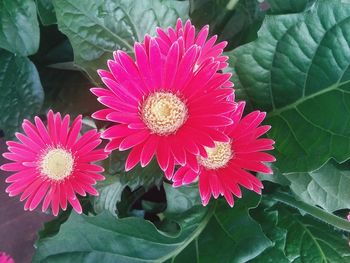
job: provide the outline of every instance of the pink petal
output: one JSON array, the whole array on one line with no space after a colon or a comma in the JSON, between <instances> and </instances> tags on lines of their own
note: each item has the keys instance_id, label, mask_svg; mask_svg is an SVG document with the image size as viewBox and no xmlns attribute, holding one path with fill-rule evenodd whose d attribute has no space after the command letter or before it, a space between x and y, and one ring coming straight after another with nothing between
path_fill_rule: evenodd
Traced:
<instances>
[{"instance_id":1,"label":"pink petal","mask_svg":"<svg viewBox=\"0 0 350 263\"><path fill-rule=\"evenodd\" d=\"M141 143L146 140L149 136L150 135L148 131L143 131L145 130L138 132L128 136L122 141L119 147L120 150L123 151L131 148Z\"/></svg>"},{"instance_id":2,"label":"pink petal","mask_svg":"<svg viewBox=\"0 0 350 263\"><path fill-rule=\"evenodd\" d=\"M144 167L148 165L152 159L156 151L156 149L158 145L158 136L154 135L152 135L145 141L141 154L141 166Z\"/></svg>"},{"instance_id":3,"label":"pink petal","mask_svg":"<svg viewBox=\"0 0 350 263\"><path fill-rule=\"evenodd\" d=\"M73 146L81 129L82 125L82 117L80 114L73 122L72 126L69 132L68 137L66 144L67 147L70 148Z\"/></svg>"},{"instance_id":4,"label":"pink petal","mask_svg":"<svg viewBox=\"0 0 350 263\"><path fill-rule=\"evenodd\" d=\"M135 167L140 161L142 151L143 147L143 144L140 144L134 147L133 147L129 154L125 164L125 170L128 171Z\"/></svg>"}]
</instances>

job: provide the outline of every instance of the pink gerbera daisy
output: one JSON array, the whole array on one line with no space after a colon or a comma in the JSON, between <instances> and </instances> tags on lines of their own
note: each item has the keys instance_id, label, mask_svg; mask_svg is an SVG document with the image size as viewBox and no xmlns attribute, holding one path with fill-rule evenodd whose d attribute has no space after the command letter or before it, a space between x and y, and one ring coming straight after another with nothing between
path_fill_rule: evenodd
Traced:
<instances>
[{"instance_id":1,"label":"pink gerbera daisy","mask_svg":"<svg viewBox=\"0 0 350 263\"><path fill-rule=\"evenodd\" d=\"M234 205L233 194L240 198L241 194L240 185L261 195L262 183L248 171L267 173L269 174L273 171L263 162L272 162L276 159L271 155L261 151L272 150L274 141L266 138L258 138L270 130L270 125L259 126L264 119L266 114L258 111L254 111L241 119L246 104L242 101L238 106L237 110L232 114L233 124L222 129L230 137L230 142L216 142L214 148L207 148L208 158L198 157L199 165L196 169L189 166L181 167L175 174L173 179L175 187L191 183L199 177L199 189L203 205L207 205L212 195L216 199L219 195L223 195L231 207Z\"/></svg>"},{"instance_id":2,"label":"pink gerbera daisy","mask_svg":"<svg viewBox=\"0 0 350 263\"><path fill-rule=\"evenodd\" d=\"M3 156L13 162L2 165L0 168L5 171L16 172L7 178L6 182L11 184L6 190L10 196L15 196L21 194L20 201L26 200L24 208L31 211L36 208L43 199L42 212L46 211L51 204L53 214L57 216L60 206L64 211L67 207L67 201L71 204L75 211L81 214L82 208L77 198L76 193L85 196L86 192L92 195L99 195L92 186L96 181L105 179L99 173L103 171L102 167L90 163L107 158L107 155L103 149L96 150L95 148L101 143L100 134L95 130L90 130L80 137L78 137L82 124L82 119L80 115L74 120L71 127L69 128L70 116L66 115L62 121L60 113L55 114L50 110L47 116L48 124L47 129L39 117L35 117L35 125L25 119L22 125L25 134L20 133L16 133L19 142L11 141L7 142L9 152L4 153Z\"/></svg>"},{"instance_id":3,"label":"pink gerbera daisy","mask_svg":"<svg viewBox=\"0 0 350 263\"><path fill-rule=\"evenodd\" d=\"M15 263L15 261L11 258L13 257L11 257L4 252L0 252L0 263Z\"/></svg>"},{"instance_id":4,"label":"pink gerbera daisy","mask_svg":"<svg viewBox=\"0 0 350 263\"><path fill-rule=\"evenodd\" d=\"M94 113L93 118L110 121L115 123L102 133L102 137L110 140L106 147L107 151L118 149L122 151L131 149L124 168L128 171L140 162L142 167L146 166L155 155L161 168L169 179L173 175L175 164L197 166L197 155L208 156L204 147L215 147L215 141L226 142L230 139L217 128L227 126L233 122L226 114L235 108L235 103L227 101L227 97L233 95L232 83L228 81L231 74L217 73L221 63L211 56L203 57L203 48L196 44L188 46L185 51L182 47L183 37L172 42L167 52L161 50L157 40L153 38L149 38L147 45L136 43L134 47L136 61L123 51L114 52L114 60L108 60L108 66L111 72L102 70L98 71L108 89L100 88L90 89L107 108ZM201 56L206 63L198 64L198 60Z\"/></svg>"}]
</instances>

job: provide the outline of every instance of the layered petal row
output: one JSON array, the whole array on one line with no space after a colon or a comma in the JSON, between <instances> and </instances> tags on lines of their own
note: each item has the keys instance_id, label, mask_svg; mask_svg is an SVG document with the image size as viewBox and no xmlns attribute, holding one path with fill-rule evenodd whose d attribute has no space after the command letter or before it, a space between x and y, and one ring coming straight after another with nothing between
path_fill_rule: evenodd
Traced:
<instances>
[{"instance_id":1,"label":"layered petal row","mask_svg":"<svg viewBox=\"0 0 350 263\"><path fill-rule=\"evenodd\" d=\"M22 125L24 133L16 133L17 141L7 141L8 151L2 155L11 162L5 164L0 167L1 169L12 173L5 181L11 185L5 191L11 196L15 196L20 195L20 200L25 201L24 210L34 210L42 201L42 212L46 211L50 206L54 215L58 214L60 208L65 211L69 202L77 213L82 213L82 208L76 194L84 196L88 193L92 195L98 195L98 192L92 186L98 180L102 180L105 178L100 174L104 168L92 163L105 159L108 154L102 149L95 149L101 144L100 133L95 130L91 130L80 136L82 125L82 117L78 116L70 126L70 116L66 115L62 118L60 114L49 111L47 117L47 126L39 117L35 117L35 124L25 119Z\"/></svg>"}]
</instances>

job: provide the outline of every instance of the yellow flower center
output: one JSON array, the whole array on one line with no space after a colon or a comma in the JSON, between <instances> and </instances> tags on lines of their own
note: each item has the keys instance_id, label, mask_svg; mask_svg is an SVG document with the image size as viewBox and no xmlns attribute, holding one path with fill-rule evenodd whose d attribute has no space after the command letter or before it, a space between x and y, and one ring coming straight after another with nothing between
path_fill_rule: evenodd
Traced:
<instances>
[{"instance_id":1,"label":"yellow flower center","mask_svg":"<svg viewBox=\"0 0 350 263\"><path fill-rule=\"evenodd\" d=\"M184 102L177 96L171 93L167 92L156 92L147 97L147 98L143 103L141 107L141 115L143 120L149 129L154 133L161 135L167 135L175 133L179 128L183 125L187 118L188 112L187 108Z\"/></svg>"},{"instance_id":2,"label":"yellow flower center","mask_svg":"<svg viewBox=\"0 0 350 263\"><path fill-rule=\"evenodd\" d=\"M231 148L231 143L217 142L215 142L215 146L216 147L212 148L205 147L208 155L208 158L199 157L199 163L203 166L208 169L216 169L221 168L226 166L227 164L231 159L233 155L233 152Z\"/></svg>"},{"instance_id":3,"label":"yellow flower center","mask_svg":"<svg viewBox=\"0 0 350 263\"><path fill-rule=\"evenodd\" d=\"M53 148L55 149L51 149L45 153L41 161L41 166L40 164L41 171L42 173L51 179L57 181L63 180L65 178L70 175L73 169L74 161L74 159L71 153L61 148Z\"/></svg>"}]
</instances>

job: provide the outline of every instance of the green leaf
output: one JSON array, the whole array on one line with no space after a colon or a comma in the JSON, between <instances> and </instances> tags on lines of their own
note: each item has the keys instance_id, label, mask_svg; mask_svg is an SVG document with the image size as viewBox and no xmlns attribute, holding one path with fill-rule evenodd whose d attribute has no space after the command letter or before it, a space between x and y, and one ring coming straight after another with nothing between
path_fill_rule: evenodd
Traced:
<instances>
[{"instance_id":1,"label":"green leaf","mask_svg":"<svg viewBox=\"0 0 350 263\"><path fill-rule=\"evenodd\" d=\"M230 56L236 56L235 67L240 82L245 89L252 106L269 112L267 122L273 126L269 136L276 140L276 150L277 166L283 172L303 172L315 170L332 157L341 163L350 157L350 73L349 69L350 53L348 46L350 42L350 35L347 31L350 27L350 5L344 4L339 0L330 1L321 0L305 14L292 15L270 16L266 18L256 41L241 47L234 51Z\"/></svg>"},{"instance_id":2,"label":"green leaf","mask_svg":"<svg viewBox=\"0 0 350 263\"><path fill-rule=\"evenodd\" d=\"M208 225L197 239L180 254L173 259L173 262L218 262L222 263L229 262L245 262L256 257L266 249L272 245L268 238L263 233L259 224L250 217L249 210L256 207L259 203L261 197L252 192L245 191L241 200L237 200L234 208L229 208L227 204L222 200L219 201L213 217L210 221Z\"/></svg>"},{"instance_id":3,"label":"green leaf","mask_svg":"<svg viewBox=\"0 0 350 263\"><path fill-rule=\"evenodd\" d=\"M334 161L330 161L320 168L311 172L282 174L274 165L272 168L274 172L273 176L264 174L258 174L259 179L276 183L282 186L288 186L292 191L296 198L311 205L318 206L331 213L341 209L350 209L350 193L348 190L348 185L350 185L350 179L349 162L339 164Z\"/></svg>"},{"instance_id":4,"label":"green leaf","mask_svg":"<svg viewBox=\"0 0 350 263\"><path fill-rule=\"evenodd\" d=\"M181 213L188 210L189 209L194 206L199 206L201 205L201 201L198 190L198 186L197 184L193 184L188 186L184 186L179 188L175 188L173 187L169 184L164 184L164 188L166 193L166 197L168 201L167 206L167 208L166 212L169 213Z\"/></svg>"},{"instance_id":5,"label":"green leaf","mask_svg":"<svg viewBox=\"0 0 350 263\"><path fill-rule=\"evenodd\" d=\"M343 233L334 229L333 226L323 223L311 216L307 215L303 216L299 214L298 210L286 207L267 200L271 203L264 202L257 210L254 210L253 216L261 225L265 234L273 241L274 246L264 251L261 255L249 263L268 262L289 262L298 263L321 262L325 263L332 262L342 263L349 262L350 256L350 252L347 238ZM286 202L286 204L291 205L291 203ZM283 200L278 198L279 202Z\"/></svg>"},{"instance_id":6,"label":"green leaf","mask_svg":"<svg viewBox=\"0 0 350 263\"><path fill-rule=\"evenodd\" d=\"M270 8L269 13L274 14L282 14L297 13L305 11L308 8L313 4L314 4L316 0L267 0L268 4L269 2Z\"/></svg>"},{"instance_id":7,"label":"green leaf","mask_svg":"<svg viewBox=\"0 0 350 263\"><path fill-rule=\"evenodd\" d=\"M58 23L57 22L57 20L52 0L36 0L37 7L38 11L38 14L41 20L42 24L46 26L54 24Z\"/></svg>"},{"instance_id":8,"label":"green leaf","mask_svg":"<svg viewBox=\"0 0 350 263\"><path fill-rule=\"evenodd\" d=\"M106 68L106 64L107 60L112 58L112 52L119 49L132 53L133 49L133 45L135 41L142 41L145 34L154 35L157 25L164 28L175 25L177 17L186 18L187 16L189 5L187 1L156 0L130 1L126 0L89 0L85 1L65 0L55 0L53 1L56 12L59 29L67 35L72 44L75 57L75 63L86 71L97 83L100 82L99 78L96 72L97 69Z\"/></svg>"},{"instance_id":9,"label":"green leaf","mask_svg":"<svg viewBox=\"0 0 350 263\"><path fill-rule=\"evenodd\" d=\"M262 254L250 261L247 262L252 263L276 263L274 262L283 263L289 263L292 261L289 261L283 251L274 247L270 248L269 248L262 253Z\"/></svg>"},{"instance_id":10,"label":"green leaf","mask_svg":"<svg viewBox=\"0 0 350 263\"><path fill-rule=\"evenodd\" d=\"M283 207L279 209L279 221L278 226L287 230L285 252L288 258L292 262L330 262L345 263L350 261L350 252L348 242L345 237L344 238L340 232L335 231L332 227L318 221L309 216L301 216L298 212Z\"/></svg>"},{"instance_id":11,"label":"green leaf","mask_svg":"<svg viewBox=\"0 0 350 263\"><path fill-rule=\"evenodd\" d=\"M256 38L256 34L263 20L265 13L261 8L260 3L256 0L218 0L214 1L210 0L190 0L191 5L190 16L194 24L199 27L209 24L211 34L217 34L219 37L219 41L228 40L228 50L251 41Z\"/></svg>"},{"instance_id":12,"label":"green leaf","mask_svg":"<svg viewBox=\"0 0 350 263\"><path fill-rule=\"evenodd\" d=\"M65 262L69 261L82 262L166 262L196 262L197 258L202 262L244 262L255 257L272 244L263 233L260 227L249 215L249 210L257 206L261 197L251 192L245 192L243 199L237 201L235 208L231 209L222 199L217 204L213 203L206 207L198 204L200 199L197 185L175 189L168 185L164 185L168 207L163 215L164 219L159 230L150 222L141 218L116 218L107 211L95 216L89 217L84 215L79 216L73 212L67 222L61 225L59 233L52 237L46 237L36 242L37 249L33 262Z\"/></svg>"},{"instance_id":13,"label":"green leaf","mask_svg":"<svg viewBox=\"0 0 350 263\"><path fill-rule=\"evenodd\" d=\"M296 196L300 198L303 201L310 204L319 206L327 211L332 212L342 209L350 209L350 193L349 189L350 181L350 173L348 164L340 165L334 162L329 162L316 171L305 173L290 174L284 175L290 182L290 187Z\"/></svg>"},{"instance_id":14,"label":"green leaf","mask_svg":"<svg viewBox=\"0 0 350 263\"><path fill-rule=\"evenodd\" d=\"M114 216L106 212L94 217L80 216L75 213L73 213L69 220L61 226L61 230L55 237L41 240L37 243L38 249L33 262L118 262L162 262L168 258L181 247L206 224L210 213L202 210L202 213L194 213L184 216L188 220L181 224L181 231L176 237L170 236L157 230L155 226L150 222L140 218L125 218L116 220Z\"/></svg>"},{"instance_id":15,"label":"green leaf","mask_svg":"<svg viewBox=\"0 0 350 263\"><path fill-rule=\"evenodd\" d=\"M44 223L44 226L38 233L39 238L41 239L56 235L59 231L61 224L62 224L67 221L72 210L73 209L68 208L68 210L61 213L57 217L52 220L48 222Z\"/></svg>"},{"instance_id":16,"label":"green leaf","mask_svg":"<svg viewBox=\"0 0 350 263\"><path fill-rule=\"evenodd\" d=\"M2 0L0 3L0 47L19 55L26 56L36 53L39 47L39 36L40 36L35 3L31 0Z\"/></svg>"},{"instance_id":17,"label":"green leaf","mask_svg":"<svg viewBox=\"0 0 350 263\"><path fill-rule=\"evenodd\" d=\"M252 211L252 215L255 220L260 224L264 232L268 238L272 241L273 245L264 251L260 255L249 262L250 263L263 263L270 262L287 263L291 262L287 258L284 252L285 244L286 240L287 230L281 228L277 226L278 222L278 211L270 211L264 205L260 205L258 208Z\"/></svg>"},{"instance_id":18,"label":"green leaf","mask_svg":"<svg viewBox=\"0 0 350 263\"><path fill-rule=\"evenodd\" d=\"M0 130L3 130L7 139L13 137L14 132L19 129L24 118L30 118L40 110L43 100L44 95L37 70L32 62L27 57L21 57L0 49L0 85L1 89L0 104Z\"/></svg>"},{"instance_id":19,"label":"green leaf","mask_svg":"<svg viewBox=\"0 0 350 263\"><path fill-rule=\"evenodd\" d=\"M273 164L269 166L273 169L273 174L271 174L257 173L257 177L262 181L267 181L272 182L276 184L278 184L282 186L290 186L290 182L283 173L281 173L279 169L274 165Z\"/></svg>"},{"instance_id":20,"label":"green leaf","mask_svg":"<svg viewBox=\"0 0 350 263\"><path fill-rule=\"evenodd\" d=\"M178 230L175 234L163 232L159 230L149 221L139 218L130 218L116 219L113 215L106 211L96 216L90 217L84 215L80 216L73 212L67 222L62 225L58 234L51 238L46 238L42 239L37 242L37 250L32 262L134 262L162 262L177 254L189 244L195 237L199 235L210 219L214 209L213 205L206 208L200 206L196 206L180 214L174 214L168 218L174 220L178 225ZM169 199L169 203L175 202L175 200Z\"/></svg>"},{"instance_id":21,"label":"green leaf","mask_svg":"<svg viewBox=\"0 0 350 263\"><path fill-rule=\"evenodd\" d=\"M93 198L93 204L95 212L100 213L107 210L117 217L117 204L121 199L123 190L128 186L132 192L133 191L142 186L146 191L153 186L157 186L159 187L163 179L162 172L154 160L147 166L144 168L137 166L129 172L125 172L124 169L125 154L119 152L117 153L113 153L105 162L112 162L116 173L112 175L106 175L106 180L98 183L95 188L99 191L99 196ZM112 171L110 167L109 172ZM119 166L118 168L114 166Z\"/></svg>"}]
</instances>

